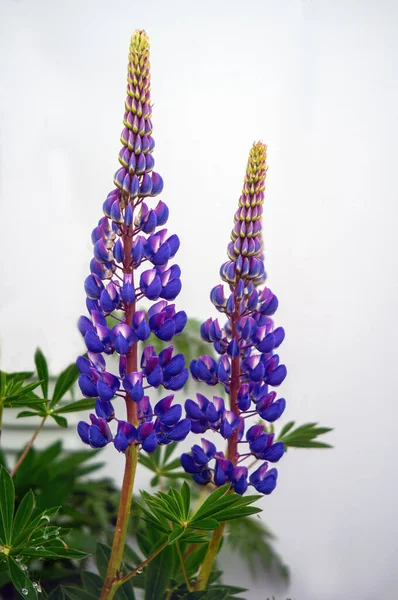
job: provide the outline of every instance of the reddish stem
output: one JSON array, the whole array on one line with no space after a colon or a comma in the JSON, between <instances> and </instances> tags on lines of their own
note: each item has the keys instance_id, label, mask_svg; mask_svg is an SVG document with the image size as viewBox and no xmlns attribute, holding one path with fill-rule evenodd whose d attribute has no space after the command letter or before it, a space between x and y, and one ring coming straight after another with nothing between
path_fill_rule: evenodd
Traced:
<instances>
[{"instance_id":1,"label":"reddish stem","mask_svg":"<svg viewBox=\"0 0 398 600\"><path fill-rule=\"evenodd\" d=\"M121 568L126 537L136 469L138 458L138 448L135 444L127 448L125 455L125 468L116 527L105 582L101 593L100 600L111 600L120 584ZM127 227L122 236L125 256L123 272L132 276L132 284L134 288L134 270L131 262L132 238ZM128 392L125 397L127 420L134 425L138 426L138 417L137 404L131 398ZM126 356L126 370L127 374L137 371L138 366L137 357L137 341L131 347ZM137 303L133 302L125 307L125 321L131 328Z\"/></svg>"}]
</instances>

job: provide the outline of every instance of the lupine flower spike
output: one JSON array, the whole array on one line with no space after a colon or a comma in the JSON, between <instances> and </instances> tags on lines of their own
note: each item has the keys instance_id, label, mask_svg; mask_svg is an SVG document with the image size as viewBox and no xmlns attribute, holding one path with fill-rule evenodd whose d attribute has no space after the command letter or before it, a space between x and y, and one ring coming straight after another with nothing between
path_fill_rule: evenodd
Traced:
<instances>
[{"instance_id":1,"label":"lupine flower spike","mask_svg":"<svg viewBox=\"0 0 398 600\"><path fill-rule=\"evenodd\" d=\"M76 362L80 371L79 384L84 396L96 398L95 413L90 415L90 424L82 421L78 424L78 432L83 442L94 448L102 447L112 442L119 452L125 452L128 447L135 444L151 454L159 444L167 444L184 439L190 430L192 422L187 418L181 419L182 406L173 404L173 394L167 395L152 408L147 391L149 387L160 388L173 392L182 388L188 376L184 358L181 354L173 356L173 346L166 348L158 356L152 346L145 347L138 367L137 345L139 341L146 342L151 332L164 341L169 341L184 329L187 319L185 312L176 310L172 302L181 291L180 268L175 264L168 266L179 247L179 239L164 228L168 218L168 208L161 199L155 203L153 199L163 191L162 177L154 169L149 61L149 41L144 31L137 31L132 35L129 55L127 93L119 158L120 166L114 177L114 186L103 204L104 215L92 232L94 256L90 264L90 273L85 282L88 316L81 316L78 326L87 347L87 357L80 356ZM118 372L112 374L106 361L112 354L118 357ZM145 298L154 302L147 312L136 308L138 303ZM127 409L127 419L122 418L118 400L124 398ZM114 325L110 325L108 317L113 317Z\"/></svg>"},{"instance_id":2,"label":"lupine flower spike","mask_svg":"<svg viewBox=\"0 0 398 600\"><path fill-rule=\"evenodd\" d=\"M271 317L278 308L277 297L266 287L260 291L256 289L266 280L263 259L262 222L266 169L266 146L260 142L254 144L250 152L244 184L228 249L228 261L223 264L220 271L221 277L229 288L226 293L222 284L212 289L210 297L217 310L225 315L227 320L223 328L216 320L210 318L201 325L201 337L213 345L220 358L216 360L204 355L190 364L193 379L212 385L221 384L229 398L229 406L221 396L210 399L198 393L195 401L190 399L185 402L186 415L191 421L191 430L202 435L207 431L216 431L227 441L228 447L226 455L207 439L202 438L201 445L194 445L190 454L183 453L181 463L186 472L191 473L197 483L204 484L211 482L218 486L229 482L237 493L243 494L250 485L263 494L271 494L277 483L277 470L268 464L278 462L284 452L284 443L274 442L274 436L264 425L275 422L285 410L285 399L279 398L273 388L279 386L286 377L286 367L280 363L276 350L286 336L281 326L275 329ZM262 461L250 475L249 468L253 461ZM258 421L247 428L247 420L254 416Z\"/></svg>"}]
</instances>

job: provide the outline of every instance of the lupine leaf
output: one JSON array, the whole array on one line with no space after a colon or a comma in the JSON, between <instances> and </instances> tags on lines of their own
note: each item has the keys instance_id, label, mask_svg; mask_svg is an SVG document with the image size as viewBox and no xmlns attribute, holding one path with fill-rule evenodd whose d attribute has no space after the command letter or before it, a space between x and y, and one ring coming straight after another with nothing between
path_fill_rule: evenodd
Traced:
<instances>
[{"instance_id":1,"label":"lupine leaf","mask_svg":"<svg viewBox=\"0 0 398 600\"><path fill-rule=\"evenodd\" d=\"M101 591L103 585L103 581L100 576L94 573L87 571L81 571L81 577L84 589L89 592L98 596Z\"/></svg>"},{"instance_id":2,"label":"lupine leaf","mask_svg":"<svg viewBox=\"0 0 398 600\"><path fill-rule=\"evenodd\" d=\"M71 587L67 586L69 587L64 587L64 590L67 598L71 600L98 600L98 595L94 595L88 592L83 589L75 587Z\"/></svg>"},{"instance_id":3,"label":"lupine leaf","mask_svg":"<svg viewBox=\"0 0 398 600\"><path fill-rule=\"evenodd\" d=\"M66 418L57 414L53 413L51 416L56 422L58 425L64 428L67 428L68 426L68 422Z\"/></svg>"},{"instance_id":4,"label":"lupine leaf","mask_svg":"<svg viewBox=\"0 0 398 600\"><path fill-rule=\"evenodd\" d=\"M225 538L226 542L232 550L238 552L249 568L254 577L257 573L261 575L265 572L272 572L274 576L277 575L283 580L288 580L289 576L289 570L272 546L273 535L260 519L256 518L244 518L231 521L227 525L229 533Z\"/></svg>"},{"instance_id":5,"label":"lupine leaf","mask_svg":"<svg viewBox=\"0 0 398 600\"><path fill-rule=\"evenodd\" d=\"M262 509L254 507L240 507L234 510L230 509L223 512L217 513L217 517L221 522L230 520L237 519L262 512Z\"/></svg>"},{"instance_id":6,"label":"lupine leaf","mask_svg":"<svg viewBox=\"0 0 398 600\"><path fill-rule=\"evenodd\" d=\"M6 387L6 382L7 376L5 372L0 370L0 400L4 399Z\"/></svg>"},{"instance_id":7,"label":"lupine leaf","mask_svg":"<svg viewBox=\"0 0 398 600\"><path fill-rule=\"evenodd\" d=\"M220 526L220 522L214 519L206 518L195 522L195 528L199 529L200 530L212 530L216 529Z\"/></svg>"},{"instance_id":8,"label":"lupine leaf","mask_svg":"<svg viewBox=\"0 0 398 600\"><path fill-rule=\"evenodd\" d=\"M10 578L14 586L21 596L29 600L37 599L37 592L25 571L24 572L12 556L8 556L8 566Z\"/></svg>"},{"instance_id":9,"label":"lupine leaf","mask_svg":"<svg viewBox=\"0 0 398 600\"><path fill-rule=\"evenodd\" d=\"M284 443L286 447L307 448L331 448L331 445L323 442L315 441L318 436L323 435L332 431L332 428L326 427L317 427L317 423L308 423L300 426L294 429L292 429L295 423L291 422L286 425L281 431L277 440Z\"/></svg>"},{"instance_id":10,"label":"lupine leaf","mask_svg":"<svg viewBox=\"0 0 398 600\"><path fill-rule=\"evenodd\" d=\"M110 546L98 541L96 551L96 562L99 573L101 577L105 578L108 566L111 550Z\"/></svg>"},{"instance_id":11,"label":"lupine leaf","mask_svg":"<svg viewBox=\"0 0 398 600\"><path fill-rule=\"evenodd\" d=\"M168 460L176 448L176 442L174 442L165 446L164 455L164 463L162 464L166 464Z\"/></svg>"},{"instance_id":12,"label":"lupine leaf","mask_svg":"<svg viewBox=\"0 0 398 600\"><path fill-rule=\"evenodd\" d=\"M14 506L15 494L14 485L10 475L3 466L0 469L0 539L4 545L11 543L11 538L12 524L14 512Z\"/></svg>"},{"instance_id":13,"label":"lupine leaf","mask_svg":"<svg viewBox=\"0 0 398 600\"><path fill-rule=\"evenodd\" d=\"M181 496L183 501L184 515L184 519L188 520L190 509L190 503L191 497L190 488L186 481L184 482L181 488Z\"/></svg>"},{"instance_id":14,"label":"lupine leaf","mask_svg":"<svg viewBox=\"0 0 398 600\"><path fill-rule=\"evenodd\" d=\"M295 423L295 421L291 421L284 425L279 434L279 439L280 439L289 431L294 427Z\"/></svg>"},{"instance_id":15,"label":"lupine leaf","mask_svg":"<svg viewBox=\"0 0 398 600\"><path fill-rule=\"evenodd\" d=\"M38 416L44 416L45 412L44 414L40 414L40 410L39 408L36 412L30 411L23 411L17 414L17 418L24 418L33 416L37 417Z\"/></svg>"},{"instance_id":16,"label":"lupine leaf","mask_svg":"<svg viewBox=\"0 0 398 600\"><path fill-rule=\"evenodd\" d=\"M33 492L30 490L23 498L19 506L14 519L12 533L12 540L16 539L19 534L25 529L28 523L35 506L35 498Z\"/></svg>"},{"instance_id":17,"label":"lupine leaf","mask_svg":"<svg viewBox=\"0 0 398 600\"><path fill-rule=\"evenodd\" d=\"M185 531L184 527L180 526L178 526L172 530L168 537L168 541L169 545L173 544L174 543L183 535Z\"/></svg>"},{"instance_id":18,"label":"lupine leaf","mask_svg":"<svg viewBox=\"0 0 398 600\"><path fill-rule=\"evenodd\" d=\"M54 391L52 400L50 406L52 409L65 394L74 384L77 380L80 374L80 373L76 365L72 363L61 373L57 380Z\"/></svg>"},{"instance_id":19,"label":"lupine leaf","mask_svg":"<svg viewBox=\"0 0 398 600\"><path fill-rule=\"evenodd\" d=\"M197 520L200 515L201 516L221 498L228 492L230 488L229 484L225 484L225 485L218 488L211 493L198 510L193 517Z\"/></svg>"},{"instance_id":20,"label":"lupine leaf","mask_svg":"<svg viewBox=\"0 0 398 600\"><path fill-rule=\"evenodd\" d=\"M37 347L34 358L37 372L44 398L47 398L48 394L48 388L49 376L47 362L45 357L41 350Z\"/></svg>"},{"instance_id":21,"label":"lupine leaf","mask_svg":"<svg viewBox=\"0 0 398 600\"><path fill-rule=\"evenodd\" d=\"M60 414L85 410L89 409L94 408L95 404L95 399L89 398L84 398L79 400L72 402L58 409L55 414Z\"/></svg>"},{"instance_id":22,"label":"lupine leaf","mask_svg":"<svg viewBox=\"0 0 398 600\"><path fill-rule=\"evenodd\" d=\"M175 557L174 546L167 546L161 553L152 560L146 568L145 589L145 600L152 600L164 598L169 582L174 569Z\"/></svg>"},{"instance_id":23,"label":"lupine leaf","mask_svg":"<svg viewBox=\"0 0 398 600\"><path fill-rule=\"evenodd\" d=\"M64 589L61 585L60 587L58 587L51 592L47 598L47 600L66 600Z\"/></svg>"}]
</instances>

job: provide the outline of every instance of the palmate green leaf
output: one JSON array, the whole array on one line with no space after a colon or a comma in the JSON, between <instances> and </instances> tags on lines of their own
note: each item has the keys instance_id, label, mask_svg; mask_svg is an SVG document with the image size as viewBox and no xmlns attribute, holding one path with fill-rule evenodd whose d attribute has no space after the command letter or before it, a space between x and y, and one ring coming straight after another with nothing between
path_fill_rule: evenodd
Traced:
<instances>
[{"instance_id":1,"label":"palmate green leaf","mask_svg":"<svg viewBox=\"0 0 398 600\"><path fill-rule=\"evenodd\" d=\"M94 573L87 571L81 571L81 577L83 586L86 591L99 597L103 584L102 578L98 575Z\"/></svg>"},{"instance_id":2,"label":"palmate green leaf","mask_svg":"<svg viewBox=\"0 0 398 600\"><path fill-rule=\"evenodd\" d=\"M11 543L12 525L14 510L15 493L14 486L11 476L5 468L1 466L0 471L0 542L3 545L7 545Z\"/></svg>"},{"instance_id":3,"label":"palmate green leaf","mask_svg":"<svg viewBox=\"0 0 398 600\"><path fill-rule=\"evenodd\" d=\"M202 544L196 548L186 557L185 562L185 566L187 571L190 576L192 576L197 572L205 557L208 548L208 544Z\"/></svg>"},{"instance_id":4,"label":"palmate green leaf","mask_svg":"<svg viewBox=\"0 0 398 600\"><path fill-rule=\"evenodd\" d=\"M145 600L150 600L161 599L165 597L165 592L169 585L170 579L174 570L177 558L175 547L176 546L168 546L157 556L150 562L146 568L145 587Z\"/></svg>"},{"instance_id":5,"label":"palmate green leaf","mask_svg":"<svg viewBox=\"0 0 398 600\"><path fill-rule=\"evenodd\" d=\"M181 496L183 504L183 514L184 520L188 520L190 511L191 494L189 485L185 482L184 482L181 488Z\"/></svg>"},{"instance_id":6,"label":"palmate green leaf","mask_svg":"<svg viewBox=\"0 0 398 600\"><path fill-rule=\"evenodd\" d=\"M41 528L48 524L53 517L58 513L60 507L53 507L55 508L48 509L34 518L33 520L29 522L28 526L16 536L13 536L13 548L17 548L23 544L28 538L33 539L34 532L41 531ZM56 529L55 527L52 529Z\"/></svg>"},{"instance_id":7,"label":"palmate green leaf","mask_svg":"<svg viewBox=\"0 0 398 600\"><path fill-rule=\"evenodd\" d=\"M21 532L23 532L27 526L35 506L35 498L33 492L30 490L23 498L21 502L15 515L13 524L11 541L13 544L13 540L17 539Z\"/></svg>"},{"instance_id":8,"label":"palmate green leaf","mask_svg":"<svg viewBox=\"0 0 398 600\"><path fill-rule=\"evenodd\" d=\"M172 530L168 537L168 544L171 545L177 541L184 534L186 530L183 526L178 526Z\"/></svg>"},{"instance_id":9,"label":"palmate green leaf","mask_svg":"<svg viewBox=\"0 0 398 600\"><path fill-rule=\"evenodd\" d=\"M39 408L38 410L34 412L32 411L23 411L19 413L18 412L17 418L24 418L33 416L37 417L38 416L45 416L41 412Z\"/></svg>"},{"instance_id":10,"label":"palmate green leaf","mask_svg":"<svg viewBox=\"0 0 398 600\"><path fill-rule=\"evenodd\" d=\"M163 464L166 464L168 460L171 456L175 450L177 446L177 444L176 442L172 442L174 443L169 444L164 447L164 457Z\"/></svg>"},{"instance_id":11,"label":"palmate green leaf","mask_svg":"<svg viewBox=\"0 0 398 600\"><path fill-rule=\"evenodd\" d=\"M62 414L66 413L92 409L95 405L95 399L89 398L85 398L72 402L56 410L53 414Z\"/></svg>"},{"instance_id":12,"label":"palmate green leaf","mask_svg":"<svg viewBox=\"0 0 398 600\"><path fill-rule=\"evenodd\" d=\"M44 398L47 398L48 394L48 388L49 376L47 362L45 357L41 350L37 347L34 358L37 372Z\"/></svg>"},{"instance_id":13,"label":"palmate green leaf","mask_svg":"<svg viewBox=\"0 0 398 600\"><path fill-rule=\"evenodd\" d=\"M59 586L50 593L46 600L66 600L66 597L63 586Z\"/></svg>"},{"instance_id":14,"label":"palmate green leaf","mask_svg":"<svg viewBox=\"0 0 398 600\"><path fill-rule=\"evenodd\" d=\"M161 473L164 474L168 473L169 471L174 470L181 467L180 457L175 459L170 462L170 463L162 465L161 469Z\"/></svg>"},{"instance_id":15,"label":"palmate green leaf","mask_svg":"<svg viewBox=\"0 0 398 600\"><path fill-rule=\"evenodd\" d=\"M105 579L106 574L110 556L111 552L111 547L103 542L98 542L96 550L96 562L97 568L101 577Z\"/></svg>"},{"instance_id":16,"label":"palmate green leaf","mask_svg":"<svg viewBox=\"0 0 398 600\"><path fill-rule=\"evenodd\" d=\"M44 537L37 539L36 542L42 544L43 550L41 546L31 547L25 547L19 554L23 556L28 556L32 558L49 558L47 559L63 558L71 560L81 560L87 557L87 553L67 547L65 547L63 543L55 538L47 541Z\"/></svg>"},{"instance_id":17,"label":"palmate green leaf","mask_svg":"<svg viewBox=\"0 0 398 600\"><path fill-rule=\"evenodd\" d=\"M2 400L3 399L5 395L6 385L7 376L5 372L0 370L0 400Z\"/></svg>"},{"instance_id":18,"label":"palmate green leaf","mask_svg":"<svg viewBox=\"0 0 398 600\"><path fill-rule=\"evenodd\" d=\"M218 502L220 498L221 498L227 494L230 488L230 484L226 484L220 487L215 490L209 495L195 514L193 519L190 521L193 522L201 517ZM211 515L211 509L210 512Z\"/></svg>"},{"instance_id":19,"label":"palmate green leaf","mask_svg":"<svg viewBox=\"0 0 398 600\"><path fill-rule=\"evenodd\" d=\"M257 514L263 510L255 507L240 507L235 510L231 509L216 514L217 519L221 522L228 521L245 517L250 515Z\"/></svg>"},{"instance_id":20,"label":"palmate green leaf","mask_svg":"<svg viewBox=\"0 0 398 600\"><path fill-rule=\"evenodd\" d=\"M50 408L53 408L65 394L74 384L77 380L80 374L80 373L76 365L72 363L61 373L56 382L54 390L53 397L50 404Z\"/></svg>"},{"instance_id":21,"label":"palmate green leaf","mask_svg":"<svg viewBox=\"0 0 398 600\"><path fill-rule=\"evenodd\" d=\"M323 435L332 431L332 428L326 427L318 427L316 423L308 423L293 429L295 422L291 422L286 425L282 429L277 440L284 443L285 447L308 448L331 448L332 446L326 443L317 441L318 436Z\"/></svg>"},{"instance_id":22,"label":"palmate green leaf","mask_svg":"<svg viewBox=\"0 0 398 600\"><path fill-rule=\"evenodd\" d=\"M67 599L70 600L98 600L98 595L94 595L87 591L83 589L71 586L67 586L63 588Z\"/></svg>"},{"instance_id":23,"label":"palmate green leaf","mask_svg":"<svg viewBox=\"0 0 398 600\"><path fill-rule=\"evenodd\" d=\"M220 522L214 519L206 518L202 519L198 520L200 521L195 521L195 528L201 530L212 530L216 529L220 526Z\"/></svg>"},{"instance_id":24,"label":"palmate green leaf","mask_svg":"<svg viewBox=\"0 0 398 600\"><path fill-rule=\"evenodd\" d=\"M68 422L66 418L62 416L55 413L54 412L51 416L56 422L58 425L64 428L67 428L68 426Z\"/></svg>"},{"instance_id":25,"label":"palmate green leaf","mask_svg":"<svg viewBox=\"0 0 398 600\"><path fill-rule=\"evenodd\" d=\"M279 439L283 438L284 435L294 427L295 423L295 421L291 421L284 425L279 434Z\"/></svg>"},{"instance_id":26,"label":"palmate green leaf","mask_svg":"<svg viewBox=\"0 0 398 600\"><path fill-rule=\"evenodd\" d=\"M170 530L170 526L169 526L167 518L165 517L162 518L157 515L156 516L151 512L147 510L143 507L141 508L145 521L150 524L157 529L169 535Z\"/></svg>"},{"instance_id":27,"label":"palmate green leaf","mask_svg":"<svg viewBox=\"0 0 398 600\"><path fill-rule=\"evenodd\" d=\"M226 542L234 552L239 553L240 557L245 561L253 577L257 574L261 575L265 572L272 572L273 576L277 575L281 579L286 581L289 577L289 570L271 544L275 537L259 518L244 518L228 522L227 526L229 534L225 538Z\"/></svg>"},{"instance_id":28,"label":"palmate green leaf","mask_svg":"<svg viewBox=\"0 0 398 600\"><path fill-rule=\"evenodd\" d=\"M17 563L12 556L8 556L8 566L10 578L12 583L21 596L31 600L38 598L37 591L28 577L26 572L22 570L18 563Z\"/></svg>"}]
</instances>

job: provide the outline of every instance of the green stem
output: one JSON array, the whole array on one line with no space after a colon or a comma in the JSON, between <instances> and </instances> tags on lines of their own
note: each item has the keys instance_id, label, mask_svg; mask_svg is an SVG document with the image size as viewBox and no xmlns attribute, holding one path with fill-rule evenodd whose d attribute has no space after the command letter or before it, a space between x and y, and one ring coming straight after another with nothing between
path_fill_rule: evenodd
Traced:
<instances>
[{"instance_id":1,"label":"green stem","mask_svg":"<svg viewBox=\"0 0 398 600\"><path fill-rule=\"evenodd\" d=\"M214 561L218 552L221 541L226 523L221 523L220 527L214 531L211 539L203 562L200 569L197 581L195 586L195 590L205 590L207 585L208 580L212 570Z\"/></svg>"},{"instance_id":2,"label":"green stem","mask_svg":"<svg viewBox=\"0 0 398 600\"><path fill-rule=\"evenodd\" d=\"M213 532L204 560L201 566L195 588L197 590L205 590L219 549L226 523L220 523L220 527ZM238 417L240 413L238 405L238 394L240 382L241 359L239 355L231 360L230 408ZM238 454L237 452L238 434L237 429L228 440L227 458L236 466ZM237 338L237 322L239 318L239 313L236 307L234 312L231 316L231 339Z\"/></svg>"},{"instance_id":3,"label":"green stem","mask_svg":"<svg viewBox=\"0 0 398 600\"><path fill-rule=\"evenodd\" d=\"M179 540L177 540L176 544L179 557L187 588L189 592L193 591L193 589L190 583L190 582L186 568L185 562L182 553L180 545Z\"/></svg>"},{"instance_id":4,"label":"green stem","mask_svg":"<svg viewBox=\"0 0 398 600\"><path fill-rule=\"evenodd\" d=\"M44 425L44 424L47 419L48 415L45 415L33 434L32 437L26 446L23 452L12 470L10 474L11 477L13 477L26 457L36 438Z\"/></svg>"},{"instance_id":5,"label":"green stem","mask_svg":"<svg viewBox=\"0 0 398 600\"><path fill-rule=\"evenodd\" d=\"M2 401L0 401L0 439L1 441L2 428L2 424L3 414L4 406Z\"/></svg>"},{"instance_id":6,"label":"green stem","mask_svg":"<svg viewBox=\"0 0 398 600\"><path fill-rule=\"evenodd\" d=\"M145 566L150 562L168 545L168 541L166 541L158 548L144 561L128 574L114 582L115 590L122 585L128 580L138 573L140 573Z\"/></svg>"},{"instance_id":7,"label":"green stem","mask_svg":"<svg viewBox=\"0 0 398 600\"><path fill-rule=\"evenodd\" d=\"M129 518L132 495L135 476L138 458L138 448L135 444L127 448L125 454L126 461L118 514L116 526L111 553L104 585L101 593L100 600L112 600L121 580L117 578L120 571L123 558L124 547L126 538Z\"/></svg>"}]
</instances>

